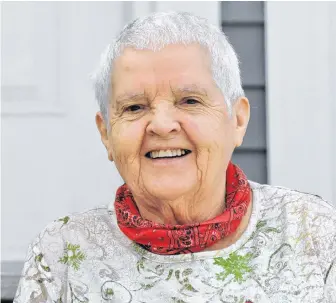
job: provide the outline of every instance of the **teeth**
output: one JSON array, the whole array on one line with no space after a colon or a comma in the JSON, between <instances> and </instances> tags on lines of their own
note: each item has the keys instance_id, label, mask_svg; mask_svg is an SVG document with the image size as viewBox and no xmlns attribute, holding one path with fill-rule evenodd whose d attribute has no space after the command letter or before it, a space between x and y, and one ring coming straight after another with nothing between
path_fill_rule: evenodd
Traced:
<instances>
[{"instance_id":1,"label":"teeth","mask_svg":"<svg viewBox=\"0 0 336 303\"><path fill-rule=\"evenodd\" d=\"M154 151L150 152L150 158L154 158L152 159L163 157L172 157L184 155L186 154L186 151L182 149L178 149L176 150L166 150Z\"/></svg>"}]
</instances>

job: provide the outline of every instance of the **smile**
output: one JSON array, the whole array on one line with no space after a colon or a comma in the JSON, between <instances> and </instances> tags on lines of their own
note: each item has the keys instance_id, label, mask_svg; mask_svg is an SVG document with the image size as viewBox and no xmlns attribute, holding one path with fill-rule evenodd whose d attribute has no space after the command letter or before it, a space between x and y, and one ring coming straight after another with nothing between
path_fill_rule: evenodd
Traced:
<instances>
[{"instance_id":1,"label":"smile","mask_svg":"<svg viewBox=\"0 0 336 303\"><path fill-rule=\"evenodd\" d=\"M187 155L192 152L191 151L186 149L175 149L173 150L160 150L148 152L145 156L150 159L171 158L173 158L182 157Z\"/></svg>"}]
</instances>

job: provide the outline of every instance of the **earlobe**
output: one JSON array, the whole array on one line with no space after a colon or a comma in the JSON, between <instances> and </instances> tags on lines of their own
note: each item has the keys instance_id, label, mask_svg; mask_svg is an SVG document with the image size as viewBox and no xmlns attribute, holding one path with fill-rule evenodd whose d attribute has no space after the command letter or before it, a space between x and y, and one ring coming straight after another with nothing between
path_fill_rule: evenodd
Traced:
<instances>
[{"instance_id":1,"label":"earlobe","mask_svg":"<svg viewBox=\"0 0 336 303\"><path fill-rule=\"evenodd\" d=\"M106 125L103 117L101 113L102 112L97 112L96 116L95 117L96 125L101 137L101 140L106 149L108 153L108 159L111 161L113 161L113 157L111 152L109 148L109 139Z\"/></svg>"},{"instance_id":2,"label":"earlobe","mask_svg":"<svg viewBox=\"0 0 336 303\"><path fill-rule=\"evenodd\" d=\"M245 97L243 97L238 100L237 101L234 107L235 107L236 123L236 140L235 144L238 148L241 144L242 146L243 141L249 121L250 117L250 105L248 99Z\"/></svg>"},{"instance_id":3,"label":"earlobe","mask_svg":"<svg viewBox=\"0 0 336 303\"><path fill-rule=\"evenodd\" d=\"M113 157L111 152L108 152L108 158L112 163L113 161Z\"/></svg>"},{"instance_id":4,"label":"earlobe","mask_svg":"<svg viewBox=\"0 0 336 303\"><path fill-rule=\"evenodd\" d=\"M249 121L250 115L250 105L248 99L245 97L241 97L237 102L236 106L237 126L238 128L242 128L246 129Z\"/></svg>"},{"instance_id":5,"label":"earlobe","mask_svg":"<svg viewBox=\"0 0 336 303\"><path fill-rule=\"evenodd\" d=\"M105 145L106 142L104 142L108 139L107 132L107 131L104 120L102 116L101 112L97 112L96 116L95 117L96 125L99 132L101 136L101 139L104 145Z\"/></svg>"}]
</instances>

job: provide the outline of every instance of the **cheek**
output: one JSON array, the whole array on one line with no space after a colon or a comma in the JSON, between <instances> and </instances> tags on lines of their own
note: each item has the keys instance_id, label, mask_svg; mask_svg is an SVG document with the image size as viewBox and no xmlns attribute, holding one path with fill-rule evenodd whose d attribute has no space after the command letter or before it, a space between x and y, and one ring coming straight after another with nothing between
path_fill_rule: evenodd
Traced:
<instances>
[{"instance_id":1,"label":"cheek","mask_svg":"<svg viewBox=\"0 0 336 303\"><path fill-rule=\"evenodd\" d=\"M133 158L139 154L141 147L142 140L144 135L145 126L143 122L139 121L135 121L129 122L121 121L114 124L112 128L111 145L112 150L116 157L122 158L124 159L129 157Z\"/></svg>"},{"instance_id":2,"label":"cheek","mask_svg":"<svg viewBox=\"0 0 336 303\"><path fill-rule=\"evenodd\" d=\"M230 150L233 140L233 127L229 120L224 117L193 117L191 116L185 119L184 128L189 138L198 148L205 148L210 150L217 149L226 150L226 149Z\"/></svg>"}]
</instances>

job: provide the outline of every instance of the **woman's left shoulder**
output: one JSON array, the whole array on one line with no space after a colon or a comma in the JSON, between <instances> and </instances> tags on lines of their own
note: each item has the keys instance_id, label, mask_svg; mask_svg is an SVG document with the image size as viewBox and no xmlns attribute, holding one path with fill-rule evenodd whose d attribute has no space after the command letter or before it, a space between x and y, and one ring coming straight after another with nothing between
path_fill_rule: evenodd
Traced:
<instances>
[{"instance_id":1,"label":"woman's left shoulder","mask_svg":"<svg viewBox=\"0 0 336 303\"><path fill-rule=\"evenodd\" d=\"M251 187L254 192L258 198L259 202L265 205L274 207L285 208L293 208L298 209L300 206L310 211L311 214L323 214L327 215L332 218L336 221L336 205L332 203L323 197L317 194L313 193L306 192L281 186L277 186L265 184L261 184L254 182L250 181Z\"/></svg>"}]
</instances>

